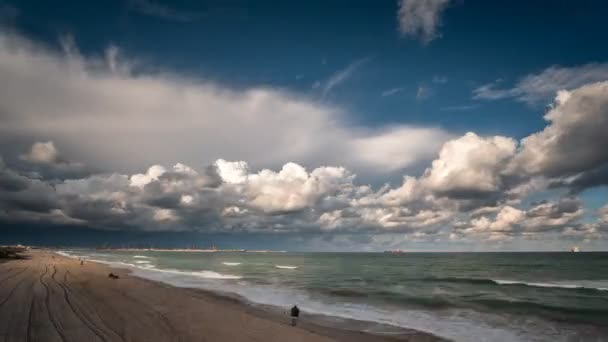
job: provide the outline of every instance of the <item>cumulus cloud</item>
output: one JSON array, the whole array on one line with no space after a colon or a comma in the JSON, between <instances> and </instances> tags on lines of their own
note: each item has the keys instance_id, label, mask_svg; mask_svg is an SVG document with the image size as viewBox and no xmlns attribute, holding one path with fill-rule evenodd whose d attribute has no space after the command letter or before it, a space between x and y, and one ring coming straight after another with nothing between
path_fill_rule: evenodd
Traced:
<instances>
[{"instance_id":1,"label":"cumulus cloud","mask_svg":"<svg viewBox=\"0 0 608 342\"><path fill-rule=\"evenodd\" d=\"M243 204L260 210L267 213L282 213L296 211L315 207L320 199L327 196L334 196L339 192L351 188L353 177L346 169L339 167L322 167L315 169L309 173L300 165L293 163L286 163L279 172L266 169L254 174L248 173L248 165L243 162L228 162L221 160L217 162L219 176L227 183L233 185L244 198Z\"/></svg>"},{"instance_id":2,"label":"cumulus cloud","mask_svg":"<svg viewBox=\"0 0 608 342\"><path fill-rule=\"evenodd\" d=\"M513 172L522 172L535 175L542 175L548 178L557 178L562 179L564 184L581 184L584 179L588 181L584 184L588 187L599 184L606 184L608 173L596 172L608 168L608 152L604 147L608 142L608 137L605 133L608 126L608 82L600 82L583 86L572 91L563 91L559 93L552 108L546 113L545 118L549 123L544 130L524 138L521 143L521 150L514 159L511 167ZM595 182L589 182L590 175L594 177Z\"/></svg>"},{"instance_id":3,"label":"cumulus cloud","mask_svg":"<svg viewBox=\"0 0 608 342\"><path fill-rule=\"evenodd\" d=\"M27 168L31 174L39 178L52 179L64 179L82 176L89 174L90 172L82 163L72 161L64 157L57 149L53 141L46 142L35 142L31 147L29 152L19 156L20 160L27 162Z\"/></svg>"},{"instance_id":4,"label":"cumulus cloud","mask_svg":"<svg viewBox=\"0 0 608 342\"><path fill-rule=\"evenodd\" d=\"M501 81L483 85L477 88L473 92L473 98L484 100L496 100L500 99L513 98L518 101L533 105L550 101L559 90L571 90L582 86L589 83L608 80L608 63L591 63L585 65L569 67L552 66L539 73L527 75L520 80L511 88L499 88Z\"/></svg>"},{"instance_id":5,"label":"cumulus cloud","mask_svg":"<svg viewBox=\"0 0 608 342\"><path fill-rule=\"evenodd\" d=\"M577 198L565 197L560 199L556 202L549 202L547 201L537 204L528 210L526 214L525 228L534 231L550 229L554 229L556 227L563 227L578 218L581 217L584 212L581 201Z\"/></svg>"},{"instance_id":6,"label":"cumulus cloud","mask_svg":"<svg viewBox=\"0 0 608 342\"><path fill-rule=\"evenodd\" d=\"M471 217L469 221L460 222L455 227L455 234L460 235L478 236L487 239L506 239L513 236L519 235L530 236L536 233L546 231L566 231L574 229L570 225L582 216L584 212L581 201L577 198L568 197L564 197L555 202L549 201L545 201L534 204L526 210L518 209L508 205L503 206L492 216L488 211L480 216ZM573 227L578 227L581 225L577 223Z\"/></svg>"},{"instance_id":7,"label":"cumulus cloud","mask_svg":"<svg viewBox=\"0 0 608 342\"><path fill-rule=\"evenodd\" d=\"M292 233L302 231L333 234L376 233L386 234L400 232L417 241L431 241L443 236L452 240L479 238L500 242L515 236L562 230L570 236L587 236L602 229L603 224L585 226L576 222L583 213L581 201L572 197L565 197L556 202L540 202L525 210L499 200L494 207L481 207L483 200L473 205L472 198L482 198L509 188L502 180L503 163L513 155L516 142L504 137L481 137L471 133L445 144L438 157L421 177L405 176L400 186L386 185L378 189L355 182L355 175L343 167L324 166L309 170L296 163L286 163L279 170L263 169L255 172L247 162L219 160L200 171L181 163L168 167L154 164L144 172L131 174L99 173L76 178L50 181L33 178L7 166L5 162L0 163L0 222L38 222L116 230ZM462 221L463 216L471 219Z\"/></svg>"},{"instance_id":8,"label":"cumulus cloud","mask_svg":"<svg viewBox=\"0 0 608 342\"><path fill-rule=\"evenodd\" d=\"M37 142L33 144L29 153L25 155L23 155L23 159L33 162L37 163L56 164L59 160L58 153L52 141L43 143L41 142Z\"/></svg>"},{"instance_id":9,"label":"cumulus cloud","mask_svg":"<svg viewBox=\"0 0 608 342\"><path fill-rule=\"evenodd\" d=\"M143 230L259 232L332 231L339 232L382 231L403 231L413 233L418 229L431 229L451 218L452 212L446 206L430 198L426 201L418 198L417 180L406 177L402 186L394 189L387 187L375 191L369 186L355 184L355 175L343 167L323 166L309 171L295 163L287 163L277 171L266 169L255 171L244 161L228 161L220 159L202 171L179 163L170 168L154 164L144 172L132 174L100 173L77 178L51 181L30 178L2 163L0 178L0 221L13 222L38 220L49 223L74 224L100 229Z\"/></svg>"},{"instance_id":10,"label":"cumulus cloud","mask_svg":"<svg viewBox=\"0 0 608 342\"><path fill-rule=\"evenodd\" d=\"M40 222L115 230L138 230L287 233L306 232L354 235L361 233L400 234L417 241L485 239L500 242L520 236L528 237L549 233L578 238L603 237L608 225L607 208L600 211L596 222L581 223L585 210L575 191L608 183L608 156L605 150L608 121L608 82L588 84L559 94L545 115L547 127L519 141L506 136L483 136L470 132L458 138L440 129L398 125L371 130L350 125L340 109L278 90L261 88L239 91L166 73L133 72L114 51L99 59L82 57L75 47L66 42L67 55L57 53L17 36L0 35L0 75L6 82L0 95L1 141L22 140L34 144L19 151L12 150L14 145L2 144L3 151L12 155L0 161L0 223ZM419 176L404 175L400 183L373 187L357 179L354 171L369 170L378 173L393 173L424 160L431 163ZM559 199L524 205L526 197L550 186L564 191ZM98 162L98 170L54 176L45 170L59 170Z\"/></svg>"},{"instance_id":11,"label":"cumulus cloud","mask_svg":"<svg viewBox=\"0 0 608 342\"><path fill-rule=\"evenodd\" d=\"M458 198L476 197L481 195L495 193L503 190L503 182L502 171L516 152L517 142L510 138L498 136L486 138L480 137L470 132L459 138L446 142L440 151L438 159L434 160L431 167L425 174L423 180L430 189L438 193Z\"/></svg>"},{"instance_id":12,"label":"cumulus cloud","mask_svg":"<svg viewBox=\"0 0 608 342\"><path fill-rule=\"evenodd\" d=\"M450 0L400 0L398 12L399 31L404 36L410 36L421 40L422 42L427 43L440 36L438 29L441 24L441 16L443 11L448 7Z\"/></svg>"},{"instance_id":13,"label":"cumulus cloud","mask_svg":"<svg viewBox=\"0 0 608 342\"><path fill-rule=\"evenodd\" d=\"M443 129L431 127L388 126L373 131L350 124L347 112L336 106L322 103L278 89L259 87L242 90L236 90L200 79L194 79L140 65L117 53L113 46L101 57L81 56L74 43L66 43L62 53L14 34L0 33L0 77L4 81L0 98L0 138L5 155L7 146L16 141L37 140L43 136L89 166L124 172L134 172L153 164L171 165L180 162L198 166L208 165L217 159L246 160L256 168L281 166L286 160L313 166L332 163L355 169L382 173L388 161L377 158L360 158L359 141L381 139L387 136L393 137L395 129L429 139L406 139L400 142L399 154L415 156L401 159L400 169L430 158L436 153L427 146L436 146L450 136ZM361 59L330 79L325 86L326 92L337 86L366 61Z\"/></svg>"}]
</instances>

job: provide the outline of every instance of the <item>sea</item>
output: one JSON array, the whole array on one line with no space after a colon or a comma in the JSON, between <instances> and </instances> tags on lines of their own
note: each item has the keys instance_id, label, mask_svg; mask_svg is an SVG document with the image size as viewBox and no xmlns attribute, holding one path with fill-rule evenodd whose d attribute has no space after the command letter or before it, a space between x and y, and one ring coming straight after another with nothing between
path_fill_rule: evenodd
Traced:
<instances>
[{"instance_id":1,"label":"sea","mask_svg":"<svg viewBox=\"0 0 608 342\"><path fill-rule=\"evenodd\" d=\"M303 313L327 318L327 323L358 321L368 322L364 329L375 334L396 333L390 327L410 328L431 333L455 341L608 341L608 253L583 252L578 253L296 253L129 251L81 250L62 250L63 255L96 261L132 270L133 275L181 287L204 289L226 295L236 296L251 305L285 308L298 305Z\"/></svg>"}]
</instances>

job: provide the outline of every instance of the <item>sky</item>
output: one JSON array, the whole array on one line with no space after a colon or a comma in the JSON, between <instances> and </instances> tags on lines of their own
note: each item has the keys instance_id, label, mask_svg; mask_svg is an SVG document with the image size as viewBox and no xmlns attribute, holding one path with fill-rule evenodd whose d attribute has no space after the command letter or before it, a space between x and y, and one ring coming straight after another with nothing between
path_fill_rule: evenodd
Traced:
<instances>
[{"instance_id":1,"label":"sky","mask_svg":"<svg viewBox=\"0 0 608 342\"><path fill-rule=\"evenodd\" d=\"M566 250L579 245L583 251L608 249L608 49L605 24L608 4L602 1L507 2L464 0L330 1L285 2L263 1L186 1L130 0L44 2L0 0L0 243L89 246L105 245L205 246L213 243L221 247L313 251L378 251L396 249L415 251L527 251Z\"/></svg>"}]
</instances>

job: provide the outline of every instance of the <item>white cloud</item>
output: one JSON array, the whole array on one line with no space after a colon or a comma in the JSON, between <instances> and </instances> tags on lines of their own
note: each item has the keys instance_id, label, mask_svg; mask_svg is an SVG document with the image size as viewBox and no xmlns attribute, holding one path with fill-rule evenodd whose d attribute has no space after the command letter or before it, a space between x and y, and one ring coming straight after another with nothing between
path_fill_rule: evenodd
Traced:
<instances>
[{"instance_id":1,"label":"white cloud","mask_svg":"<svg viewBox=\"0 0 608 342\"><path fill-rule=\"evenodd\" d=\"M584 86L570 92L564 90L558 94L555 104L544 117L549 123L544 130L522 139L521 150L515 158L511 167L513 174L522 172L535 175L542 175L550 178L575 176L582 177L585 173L604 166L608 163L608 151L604 148L608 143L608 136L605 132L608 128L608 81Z\"/></svg>"},{"instance_id":2,"label":"white cloud","mask_svg":"<svg viewBox=\"0 0 608 342\"><path fill-rule=\"evenodd\" d=\"M432 89L427 86L421 85L417 88L416 97L416 99L419 100L423 100L427 99L432 96L433 92Z\"/></svg>"},{"instance_id":3,"label":"white cloud","mask_svg":"<svg viewBox=\"0 0 608 342\"><path fill-rule=\"evenodd\" d=\"M401 150L395 152L417 156L426 161L436 152L427 148L448 136L442 129L427 127L389 126L373 131L352 125L342 109L280 90L260 87L242 90L235 90L213 83L161 71L151 72L140 66L135 73L127 60L111 48L105 57L82 57L72 43L63 54L19 36L0 33L0 77L4 83L0 95L0 139L5 145L17 140L34 139L43 136L88 165L123 172L133 172L151 164L171 165L180 162L198 166L207 165L217 159L246 160L254 167L274 167L290 160L304 165L337 164L373 172L384 172L383 166L390 162L376 158L360 158L359 141L393 136L395 129L425 137L427 141L406 139L400 142ZM342 83L366 60L360 60L333 76L325 86L325 93ZM414 158L401 158L408 164L399 164L400 169L421 161Z\"/></svg>"},{"instance_id":4,"label":"white cloud","mask_svg":"<svg viewBox=\"0 0 608 342\"><path fill-rule=\"evenodd\" d=\"M395 87L397 88L393 88L382 91L381 95L382 97L386 97L394 95L404 90L406 88L402 87Z\"/></svg>"},{"instance_id":5,"label":"white cloud","mask_svg":"<svg viewBox=\"0 0 608 342\"><path fill-rule=\"evenodd\" d=\"M381 134L372 134L355 138L349 141L352 149L358 151L358 155L354 159L355 162L361 165L375 165L387 171L394 171L403 168L403 165L411 165L417 161L424 160L425 156L431 155L439 149L444 141L448 140L451 136L445 133L438 131L430 131L427 129L404 126L385 131ZM409 144L404 144L405 141L409 141ZM433 138L438 139L433 142Z\"/></svg>"},{"instance_id":6,"label":"white cloud","mask_svg":"<svg viewBox=\"0 0 608 342\"><path fill-rule=\"evenodd\" d=\"M467 222L460 222L455 228L458 233L470 236L476 236L488 239L492 239L501 236L506 237L520 235L524 235L529 237L544 231L560 230L572 235L573 228L569 226L582 216L584 212L580 200L576 198L564 197L555 202L549 202L547 201L536 204L526 210L518 209L508 205L502 206L493 218L487 215L492 213L487 212L482 216L473 217Z\"/></svg>"},{"instance_id":7,"label":"white cloud","mask_svg":"<svg viewBox=\"0 0 608 342\"><path fill-rule=\"evenodd\" d=\"M149 168L145 174L135 174L130 177L130 181L132 186L136 186L142 188L147 184L155 180L158 180L159 177L167 171L163 166L159 165L154 165Z\"/></svg>"},{"instance_id":8,"label":"white cloud","mask_svg":"<svg viewBox=\"0 0 608 342\"><path fill-rule=\"evenodd\" d=\"M364 58L355 61L351 63L346 67L342 69L331 75L324 85L322 91L323 96L328 95L330 91L341 84L347 80L352 76L355 71L361 67L371 59L369 58Z\"/></svg>"},{"instance_id":9,"label":"white cloud","mask_svg":"<svg viewBox=\"0 0 608 342\"><path fill-rule=\"evenodd\" d=\"M523 223L524 229L528 231L537 231L558 228L562 228L582 216L584 212L582 204L578 198L561 198L556 202L546 202L540 203L529 209L526 214L526 219Z\"/></svg>"},{"instance_id":10,"label":"white cloud","mask_svg":"<svg viewBox=\"0 0 608 342\"><path fill-rule=\"evenodd\" d=\"M215 166L217 167L219 175L224 182L231 184L241 184L246 183L249 171L249 167L247 163L243 161L232 162L223 160L224 159L219 159L215 162Z\"/></svg>"},{"instance_id":11,"label":"white cloud","mask_svg":"<svg viewBox=\"0 0 608 342\"><path fill-rule=\"evenodd\" d=\"M258 88L240 91L164 73L132 73L113 52L101 59L85 58L66 40L67 58L16 36L0 35L0 78L7 80L0 95L1 139L37 140L40 135L48 142L35 143L22 159L0 159L0 222L40 222L78 225L104 229L182 230L234 232L329 232L333 234L397 232L414 240L441 238L457 241L482 239L500 242L519 236L530 238L550 231L573 237L601 236L608 228L607 207L600 211L597 222L581 224L584 209L580 200L569 196L523 206L525 197L549 186L573 189L584 178L588 187L608 183L607 165L608 83L595 83L559 93L555 103L546 113L547 127L519 142L504 136L481 136L471 132L456 138L440 129L395 125L374 130L351 126L340 109L278 90ZM390 173L435 158L420 177L404 175L402 184L377 188L355 181L354 169ZM103 172L57 177L42 177L30 168L41 164L61 165L67 163L64 152L98 162Z\"/></svg>"},{"instance_id":12,"label":"white cloud","mask_svg":"<svg viewBox=\"0 0 608 342\"><path fill-rule=\"evenodd\" d=\"M183 11L172 8L164 5L152 0L129 0L130 8L133 10L142 14L156 17L168 20L180 22L189 22L195 20L198 16L194 12L190 11Z\"/></svg>"},{"instance_id":13,"label":"white cloud","mask_svg":"<svg viewBox=\"0 0 608 342\"><path fill-rule=\"evenodd\" d=\"M229 163L221 161L217 162L220 177L232 184L239 186L235 191L242 195L244 200L241 204L255 208L267 213L296 211L308 208L314 208L321 197L333 195L342 190L351 186L353 178L344 168L334 167L320 167L309 173L300 165L293 163L286 163L279 172L266 169L254 174L247 173L248 168L245 162ZM232 167L226 167L227 163Z\"/></svg>"},{"instance_id":14,"label":"white cloud","mask_svg":"<svg viewBox=\"0 0 608 342\"><path fill-rule=\"evenodd\" d=\"M54 164L59 161L59 156L53 142L49 141L50 142L37 142L33 144L29 153L21 157L24 159L35 163Z\"/></svg>"},{"instance_id":15,"label":"white cloud","mask_svg":"<svg viewBox=\"0 0 608 342\"><path fill-rule=\"evenodd\" d=\"M464 198L484 194L496 193L502 190L503 184L501 173L516 151L517 144L514 139L498 136L486 138L480 137L470 131L460 138L449 141L444 144L439 154L439 158L433 161L431 168L427 170L422 180L426 186L436 192Z\"/></svg>"},{"instance_id":16,"label":"white cloud","mask_svg":"<svg viewBox=\"0 0 608 342\"><path fill-rule=\"evenodd\" d=\"M161 222L174 222L178 220L178 218L175 214L173 210L169 209L158 209L154 211L153 219L156 221Z\"/></svg>"},{"instance_id":17,"label":"white cloud","mask_svg":"<svg viewBox=\"0 0 608 342\"><path fill-rule=\"evenodd\" d=\"M503 232L513 230L514 226L521 223L525 218L525 212L510 206L503 206L496 215L495 220L488 219L487 215L471 220L471 227L464 230L464 232L468 234L475 233L480 233Z\"/></svg>"},{"instance_id":18,"label":"white cloud","mask_svg":"<svg viewBox=\"0 0 608 342\"><path fill-rule=\"evenodd\" d=\"M376 233L398 232L411 235L411 239L428 241L451 234L450 240L481 239L491 241L505 241L519 235L530 236L548 231L562 231L569 236L590 236L604 229L603 217L596 224L584 226L577 223L584 211L579 199L566 197L556 202L540 202L525 210L503 203L494 207L483 207L469 214L461 212L463 193L474 197L501 191L500 166L513 152L515 142L503 137L480 137L471 133L445 144L432 166L419 178L405 176L401 185L393 188L387 185L375 191L371 186L355 184L355 176L345 168L325 166L308 171L296 163L287 163L277 171L265 169L253 173L247 162L218 160L202 172L179 162L171 168L153 164L144 174L96 174L76 179L57 180L52 183L28 178L2 164L0 170L0 221L21 222L42 222L65 225L74 224L102 229L112 229L229 231L234 232L296 232L301 230L346 234L355 232ZM471 219L450 228L455 221L463 216ZM602 217L608 208L599 212Z\"/></svg>"},{"instance_id":19,"label":"white cloud","mask_svg":"<svg viewBox=\"0 0 608 342\"><path fill-rule=\"evenodd\" d=\"M544 104L551 100L559 90L571 90L582 86L589 83L608 80L608 63L591 63L583 65L570 67L552 66L539 73L527 75L516 83L514 87L510 88L499 88L501 81L481 86L473 91L473 98L485 100L493 100L509 98L514 98L519 101L532 105L541 103Z\"/></svg>"},{"instance_id":20,"label":"white cloud","mask_svg":"<svg viewBox=\"0 0 608 342\"><path fill-rule=\"evenodd\" d=\"M441 24L441 14L448 6L450 0L400 0L399 5L398 13L399 29L402 35L409 36L419 39L423 42L427 43L440 36L438 29Z\"/></svg>"}]
</instances>

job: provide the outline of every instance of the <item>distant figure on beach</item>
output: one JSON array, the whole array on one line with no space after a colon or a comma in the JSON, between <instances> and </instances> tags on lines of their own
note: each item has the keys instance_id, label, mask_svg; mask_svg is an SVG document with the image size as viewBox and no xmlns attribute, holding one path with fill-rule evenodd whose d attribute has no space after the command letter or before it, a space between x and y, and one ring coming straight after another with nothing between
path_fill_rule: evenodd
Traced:
<instances>
[{"instance_id":1,"label":"distant figure on beach","mask_svg":"<svg viewBox=\"0 0 608 342\"><path fill-rule=\"evenodd\" d=\"M80 260L80 265L82 266L84 263L83 259Z\"/></svg>"},{"instance_id":2,"label":"distant figure on beach","mask_svg":"<svg viewBox=\"0 0 608 342\"><path fill-rule=\"evenodd\" d=\"M296 327L297 319L299 316L300 311L296 304L291 309L291 325Z\"/></svg>"}]
</instances>

